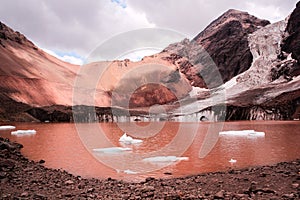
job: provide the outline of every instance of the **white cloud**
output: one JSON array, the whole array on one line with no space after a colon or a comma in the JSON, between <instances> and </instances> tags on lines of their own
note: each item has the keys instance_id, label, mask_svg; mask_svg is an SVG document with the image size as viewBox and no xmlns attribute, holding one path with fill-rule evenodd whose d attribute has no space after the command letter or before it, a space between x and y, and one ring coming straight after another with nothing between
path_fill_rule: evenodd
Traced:
<instances>
[{"instance_id":1,"label":"white cloud","mask_svg":"<svg viewBox=\"0 0 300 200\"><path fill-rule=\"evenodd\" d=\"M275 5L266 5L262 7L255 5L255 3L251 2L246 2L246 5L247 11L255 16L256 16L263 19L268 19L272 22L276 22L281 20L287 17L287 13L283 13L285 12L279 7Z\"/></svg>"},{"instance_id":2,"label":"white cloud","mask_svg":"<svg viewBox=\"0 0 300 200\"><path fill-rule=\"evenodd\" d=\"M13 28L24 34L40 47L53 50L57 50L65 52L75 52L84 57L100 44L114 35L135 29L153 27L156 25L147 21L145 14L128 7L123 7L116 3L109 0L94 1L76 0L28 0L26 1L20 0L1 1L0 14L0 20Z\"/></svg>"},{"instance_id":3,"label":"white cloud","mask_svg":"<svg viewBox=\"0 0 300 200\"><path fill-rule=\"evenodd\" d=\"M139 49L129 52L126 53L119 58L120 60L127 59L128 59L132 61L139 61L145 56L149 56L160 52L163 49Z\"/></svg>"},{"instance_id":4,"label":"white cloud","mask_svg":"<svg viewBox=\"0 0 300 200\"><path fill-rule=\"evenodd\" d=\"M159 27L172 29L190 36L190 39L194 37L215 19L226 11L231 8L249 12L249 13L258 17L272 21L272 22L283 19L290 14L295 7L297 0L284 0L286 1L278 0L229 0L187 0L174 2L174 0L153 0L149 1L131 0L127 0L127 6L137 11L145 13L148 21L155 24Z\"/></svg>"},{"instance_id":5,"label":"white cloud","mask_svg":"<svg viewBox=\"0 0 300 200\"><path fill-rule=\"evenodd\" d=\"M40 47L62 52L75 52L83 57L88 57L88 54L100 44L113 36L124 32L142 28L156 27L170 29L177 31L191 38L195 36L201 31L213 20L230 8L239 9L272 21L276 21L284 18L291 13L295 6L297 0L242 0L186 0L182 1L166 0L153 0L149 1L133 0L96 0L92 1L78 0L10 0L1 2L0 11L0 20L23 34L30 39ZM66 60L73 59L65 57Z\"/></svg>"}]
</instances>

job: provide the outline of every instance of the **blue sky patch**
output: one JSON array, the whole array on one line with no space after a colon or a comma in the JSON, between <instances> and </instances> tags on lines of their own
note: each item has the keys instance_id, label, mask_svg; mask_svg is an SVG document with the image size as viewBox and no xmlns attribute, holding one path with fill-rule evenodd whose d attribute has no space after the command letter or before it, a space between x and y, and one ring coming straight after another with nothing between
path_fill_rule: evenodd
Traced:
<instances>
[{"instance_id":1,"label":"blue sky patch","mask_svg":"<svg viewBox=\"0 0 300 200\"><path fill-rule=\"evenodd\" d=\"M116 3L123 8L126 8L127 7L126 0L112 0L110 1Z\"/></svg>"}]
</instances>

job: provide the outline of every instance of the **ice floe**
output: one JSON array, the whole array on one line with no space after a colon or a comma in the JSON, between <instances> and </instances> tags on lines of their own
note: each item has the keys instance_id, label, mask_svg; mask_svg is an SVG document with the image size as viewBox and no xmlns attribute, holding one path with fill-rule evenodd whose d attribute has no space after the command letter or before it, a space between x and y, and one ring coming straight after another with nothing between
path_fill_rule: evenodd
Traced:
<instances>
[{"instance_id":1,"label":"ice floe","mask_svg":"<svg viewBox=\"0 0 300 200\"><path fill-rule=\"evenodd\" d=\"M13 131L12 130L11 135L23 136L24 135L32 135L36 134L36 130L18 130L17 131Z\"/></svg>"},{"instance_id":2,"label":"ice floe","mask_svg":"<svg viewBox=\"0 0 300 200\"><path fill-rule=\"evenodd\" d=\"M238 161L236 160L231 158L229 161L231 163L236 163Z\"/></svg>"},{"instance_id":3,"label":"ice floe","mask_svg":"<svg viewBox=\"0 0 300 200\"><path fill-rule=\"evenodd\" d=\"M131 148L115 147L109 147L107 148L101 148L93 149L94 152L105 153L120 153L128 151L130 151L133 149Z\"/></svg>"},{"instance_id":4,"label":"ice floe","mask_svg":"<svg viewBox=\"0 0 300 200\"><path fill-rule=\"evenodd\" d=\"M219 135L223 135L238 136L249 136L264 137L265 135L265 133L263 132L259 132L252 130L238 130L234 131L230 130L232 131L225 131L219 132Z\"/></svg>"},{"instance_id":5,"label":"ice floe","mask_svg":"<svg viewBox=\"0 0 300 200\"><path fill-rule=\"evenodd\" d=\"M143 141L139 139L134 139L130 136L126 136L128 135L125 133L120 137L119 142L126 144L135 144L142 143Z\"/></svg>"},{"instance_id":6,"label":"ice floe","mask_svg":"<svg viewBox=\"0 0 300 200\"><path fill-rule=\"evenodd\" d=\"M0 126L0 130L11 130L17 128L15 126L7 125L3 125L5 126Z\"/></svg>"},{"instance_id":7,"label":"ice floe","mask_svg":"<svg viewBox=\"0 0 300 200\"><path fill-rule=\"evenodd\" d=\"M171 162L182 161L186 161L190 158L186 157L183 157L171 156L155 156L157 157L152 157L144 158L143 161L148 162Z\"/></svg>"},{"instance_id":8,"label":"ice floe","mask_svg":"<svg viewBox=\"0 0 300 200\"><path fill-rule=\"evenodd\" d=\"M127 174L136 174L138 173L129 169L122 171Z\"/></svg>"}]
</instances>

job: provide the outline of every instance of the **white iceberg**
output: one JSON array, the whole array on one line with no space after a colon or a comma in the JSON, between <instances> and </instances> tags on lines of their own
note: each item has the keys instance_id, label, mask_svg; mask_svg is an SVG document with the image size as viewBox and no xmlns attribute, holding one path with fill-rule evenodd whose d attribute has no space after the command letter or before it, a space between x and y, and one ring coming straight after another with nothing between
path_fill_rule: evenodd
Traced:
<instances>
[{"instance_id":1,"label":"white iceberg","mask_svg":"<svg viewBox=\"0 0 300 200\"><path fill-rule=\"evenodd\" d=\"M231 163L236 163L238 161L236 160L231 158L229 161Z\"/></svg>"},{"instance_id":2,"label":"white iceberg","mask_svg":"<svg viewBox=\"0 0 300 200\"><path fill-rule=\"evenodd\" d=\"M225 131L219 132L219 135L223 135L238 136L249 136L264 137L265 135L265 133L263 132L259 132L252 130L240 130L234 131L230 130L232 131Z\"/></svg>"},{"instance_id":3,"label":"white iceberg","mask_svg":"<svg viewBox=\"0 0 300 200\"><path fill-rule=\"evenodd\" d=\"M21 135L31 135L36 134L36 130L18 130L17 131L13 131L12 130L11 135L23 136Z\"/></svg>"},{"instance_id":4,"label":"white iceberg","mask_svg":"<svg viewBox=\"0 0 300 200\"><path fill-rule=\"evenodd\" d=\"M15 126L7 125L3 125L5 126L0 126L0 130L11 130L17 128Z\"/></svg>"},{"instance_id":5,"label":"white iceberg","mask_svg":"<svg viewBox=\"0 0 300 200\"><path fill-rule=\"evenodd\" d=\"M117 173L120 173L124 172L123 173L131 175L137 174L139 173L129 169L127 169L123 171L123 170L115 169Z\"/></svg>"},{"instance_id":6,"label":"white iceberg","mask_svg":"<svg viewBox=\"0 0 300 200\"><path fill-rule=\"evenodd\" d=\"M190 159L188 157L184 157L170 156L155 156L157 157L152 157L144 158L143 161L148 162L171 162L182 161L186 161Z\"/></svg>"},{"instance_id":7,"label":"white iceberg","mask_svg":"<svg viewBox=\"0 0 300 200\"><path fill-rule=\"evenodd\" d=\"M138 173L129 169L126 170L124 170L124 173L134 175L132 174L136 174Z\"/></svg>"},{"instance_id":8,"label":"white iceberg","mask_svg":"<svg viewBox=\"0 0 300 200\"><path fill-rule=\"evenodd\" d=\"M115 147L109 147L107 148L101 148L93 149L94 152L107 153L120 153L128 151L130 151L133 149L131 148Z\"/></svg>"},{"instance_id":9,"label":"white iceberg","mask_svg":"<svg viewBox=\"0 0 300 200\"><path fill-rule=\"evenodd\" d=\"M126 136L128 135L125 133L120 137L119 142L126 144L135 144L142 143L143 141L139 139L134 139L130 136Z\"/></svg>"}]
</instances>

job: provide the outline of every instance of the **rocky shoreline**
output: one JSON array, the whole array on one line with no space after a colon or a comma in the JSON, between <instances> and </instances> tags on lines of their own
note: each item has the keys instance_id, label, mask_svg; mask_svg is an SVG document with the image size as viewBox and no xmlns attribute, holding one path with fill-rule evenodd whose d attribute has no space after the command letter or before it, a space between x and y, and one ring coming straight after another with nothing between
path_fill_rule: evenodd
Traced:
<instances>
[{"instance_id":1,"label":"rocky shoreline","mask_svg":"<svg viewBox=\"0 0 300 200\"><path fill-rule=\"evenodd\" d=\"M218 172L208 173L181 178L165 179L161 179L147 178L144 182L134 183L126 182L109 178L104 180L92 179L86 179L69 174L68 172L56 169L49 169L43 166L44 161L37 162L31 161L24 157L20 151L23 145L11 142L8 139L0 138L0 198L3 199L300 199L300 160L279 163L271 166L253 167L245 169L237 169L224 172Z\"/></svg>"}]
</instances>

